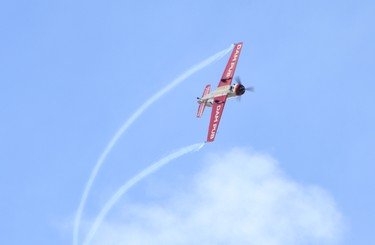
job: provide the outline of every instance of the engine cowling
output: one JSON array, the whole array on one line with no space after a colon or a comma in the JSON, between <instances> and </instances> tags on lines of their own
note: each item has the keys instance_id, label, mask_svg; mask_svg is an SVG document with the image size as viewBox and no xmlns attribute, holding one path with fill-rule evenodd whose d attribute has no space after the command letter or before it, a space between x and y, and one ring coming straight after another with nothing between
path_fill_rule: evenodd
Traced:
<instances>
[{"instance_id":1,"label":"engine cowling","mask_svg":"<svg viewBox=\"0 0 375 245\"><path fill-rule=\"evenodd\" d=\"M246 89L242 84L237 84L236 89L235 87L235 92L237 96L241 96L242 95L245 93Z\"/></svg>"}]
</instances>

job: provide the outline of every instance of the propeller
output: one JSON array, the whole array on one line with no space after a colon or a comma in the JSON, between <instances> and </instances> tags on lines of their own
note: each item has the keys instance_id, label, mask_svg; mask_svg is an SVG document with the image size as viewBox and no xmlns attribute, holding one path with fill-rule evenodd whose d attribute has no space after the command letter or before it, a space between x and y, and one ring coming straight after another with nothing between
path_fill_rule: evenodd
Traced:
<instances>
[{"instance_id":1,"label":"propeller","mask_svg":"<svg viewBox=\"0 0 375 245\"><path fill-rule=\"evenodd\" d=\"M239 76L237 76L236 75L235 80L238 84L242 84L241 80Z\"/></svg>"},{"instance_id":2,"label":"propeller","mask_svg":"<svg viewBox=\"0 0 375 245\"><path fill-rule=\"evenodd\" d=\"M239 76L237 76L236 75L235 80L241 87L243 87L242 91L244 89L245 91L249 91L254 92L255 88L254 90L254 87L250 86L252 87L244 87L242 84L241 80ZM243 94L242 92L241 96Z\"/></svg>"},{"instance_id":3,"label":"propeller","mask_svg":"<svg viewBox=\"0 0 375 245\"><path fill-rule=\"evenodd\" d=\"M244 91L249 91L254 92L254 87L246 87L243 85L239 76L235 77L235 79L236 83L240 86L237 86L236 91L237 97L237 99L240 103L242 95L246 92Z\"/></svg>"},{"instance_id":4,"label":"propeller","mask_svg":"<svg viewBox=\"0 0 375 245\"><path fill-rule=\"evenodd\" d=\"M250 87L246 87L245 90L247 91L254 92L255 90L256 89L252 86Z\"/></svg>"}]
</instances>

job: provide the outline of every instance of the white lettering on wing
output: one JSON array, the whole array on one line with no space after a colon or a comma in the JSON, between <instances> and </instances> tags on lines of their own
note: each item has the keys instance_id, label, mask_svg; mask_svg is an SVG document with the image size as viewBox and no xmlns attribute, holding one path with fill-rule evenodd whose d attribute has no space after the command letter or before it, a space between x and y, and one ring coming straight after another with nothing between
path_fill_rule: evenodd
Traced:
<instances>
[{"instance_id":1,"label":"white lettering on wing","mask_svg":"<svg viewBox=\"0 0 375 245\"><path fill-rule=\"evenodd\" d=\"M234 55L231 61L230 66L228 69L227 74L226 72L226 77L228 78L232 77L233 73L233 70L235 66L239 56L240 50L242 47L242 45L240 44L238 45L237 45Z\"/></svg>"},{"instance_id":2,"label":"white lettering on wing","mask_svg":"<svg viewBox=\"0 0 375 245\"><path fill-rule=\"evenodd\" d=\"M210 137L211 141L215 137L218 125L220 114L220 113L222 106L220 103L219 105L217 105L214 117L214 120L210 134Z\"/></svg>"}]
</instances>

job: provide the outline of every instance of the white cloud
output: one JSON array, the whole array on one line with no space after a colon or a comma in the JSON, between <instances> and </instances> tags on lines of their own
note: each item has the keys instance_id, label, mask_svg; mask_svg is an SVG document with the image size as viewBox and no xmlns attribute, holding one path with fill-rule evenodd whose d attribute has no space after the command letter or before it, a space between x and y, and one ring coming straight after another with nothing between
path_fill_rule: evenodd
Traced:
<instances>
[{"instance_id":1,"label":"white cloud","mask_svg":"<svg viewBox=\"0 0 375 245\"><path fill-rule=\"evenodd\" d=\"M177 194L165 203L149 205L134 205L126 206L127 214L125 219L120 222L104 222L96 235L95 244L160 244L164 245L175 244L276 244L334 244L339 240L343 227L341 214L337 209L331 196L321 188L316 186L305 186L297 183L285 176L274 159L264 154L255 153L245 149L234 149L229 152L215 156L211 156L207 161L207 167L194 178L193 188L187 192Z\"/></svg>"}]
</instances>

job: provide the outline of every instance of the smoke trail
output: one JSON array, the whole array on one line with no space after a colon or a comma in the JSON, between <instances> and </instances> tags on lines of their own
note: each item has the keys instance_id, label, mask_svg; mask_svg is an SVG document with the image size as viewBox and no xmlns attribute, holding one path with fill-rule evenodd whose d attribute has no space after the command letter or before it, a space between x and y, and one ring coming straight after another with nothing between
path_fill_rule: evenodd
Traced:
<instances>
[{"instance_id":1,"label":"smoke trail","mask_svg":"<svg viewBox=\"0 0 375 245\"><path fill-rule=\"evenodd\" d=\"M169 84L146 101L139 109L134 112L131 116L121 127L116 133L108 144L105 149L100 156L95 165L87 182L78 207L75 218L74 222L73 233L73 245L78 245L78 230L79 230L82 213L89 193L91 189L92 185L101 166L109 153L118 140L121 136L127 129L148 107L176 86L178 85L190 76L207 66L213 62L220 59L233 49L233 44L230 47L224 50L217 53L198 64L194 66L178 77Z\"/></svg>"},{"instance_id":2,"label":"smoke trail","mask_svg":"<svg viewBox=\"0 0 375 245\"><path fill-rule=\"evenodd\" d=\"M102 222L105 217L110 210L127 191L136 184L143 179L156 171L171 161L188 153L191 152L200 150L206 143L199 143L195 144L181 148L165 157L154 163L133 177L120 187L116 192L105 205L100 212L94 222L89 232L84 241L83 245L88 245L91 241Z\"/></svg>"}]
</instances>

